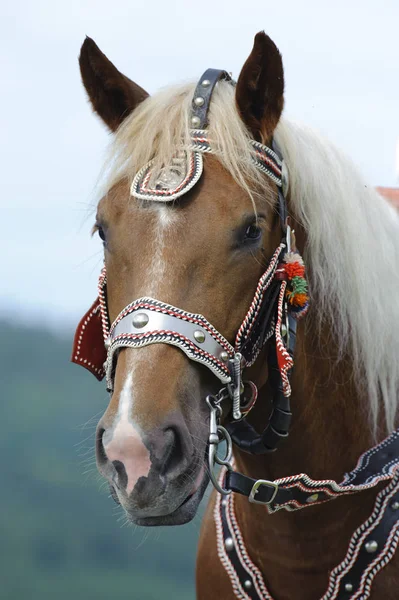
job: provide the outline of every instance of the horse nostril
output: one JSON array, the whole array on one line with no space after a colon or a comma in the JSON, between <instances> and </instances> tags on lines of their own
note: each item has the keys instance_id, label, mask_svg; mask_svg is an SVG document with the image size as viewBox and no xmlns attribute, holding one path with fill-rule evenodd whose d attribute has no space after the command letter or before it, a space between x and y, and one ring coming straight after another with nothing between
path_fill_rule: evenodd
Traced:
<instances>
[{"instance_id":1,"label":"horse nostril","mask_svg":"<svg viewBox=\"0 0 399 600\"><path fill-rule=\"evenodd\" d=\"M110 494L115 503L120 506L120 502L114 487L112 486L114 485L110 485L109 490L110 488Z\"/></svg>"},{"instance_id":2,"label":"horse nostril","mask_svg":"<svg viewBox=\"0 0 399 600\"><path fill-rule=\"evenodd\" d=\"M168 427L164 432L164 448L165 454L161 469L161 475L167 475L170 477L177 476L180 472L182 468L182 464L185 460L182 439L179 430L173 427Z\"/></svg>"},{"instance_id":3,"label":"horse nostril","mask_svg":"<svg viewBox=\"0 0 399 600\"><path fill-rule=\"evenodd\" d=\"M126 488L128 483L128 476L124 465L121 461L117 460L113 460L112 463L118 476L117 482L119 487Z\"/></svg>"},{"instance_id":4,"label":"horse nostril","mask_svg":"<svg viewBox=\"0 0 399 600\"><path fill-rule=\"evenodd\" d=\"M96 438L96 455L98 463L103 465L107 463L108 461L105 451L103 441L103 436L105 432L105 429L101 427L97 429Z\"/></svg>"},{"instance_id":5,"label":"horse nostril","mask_svg":"<svg viewBox=\"0 0 399 600\"><path fill-rule=\"evenodd\" d=\"M106 453L104 446L104 439L105 429L100 427L97 432L96 439L96 448L97 460L100 465L112 464L117 476L112 478L119 488L126 488L128 481L128 477L125 466L120 460L116 460L110 461Z\"/></svg>"}]
</instances>

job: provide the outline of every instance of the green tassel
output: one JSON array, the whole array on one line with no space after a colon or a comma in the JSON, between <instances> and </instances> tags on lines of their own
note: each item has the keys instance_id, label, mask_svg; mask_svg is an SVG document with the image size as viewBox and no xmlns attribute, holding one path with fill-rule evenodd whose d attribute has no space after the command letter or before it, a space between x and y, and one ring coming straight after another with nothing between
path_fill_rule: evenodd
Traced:
<instances>
[{"instance_id":1,"label":"green tassel","mask_svg":"<svg viewBox=\"0 0 399 600\"><path fill-rule=\"evenodd\" d=\"M307 294L307 282L304 278L299 276L295 276L290 282L291 292L290 296L292 296L298 294Z\"/></svg>"}]
</instances>

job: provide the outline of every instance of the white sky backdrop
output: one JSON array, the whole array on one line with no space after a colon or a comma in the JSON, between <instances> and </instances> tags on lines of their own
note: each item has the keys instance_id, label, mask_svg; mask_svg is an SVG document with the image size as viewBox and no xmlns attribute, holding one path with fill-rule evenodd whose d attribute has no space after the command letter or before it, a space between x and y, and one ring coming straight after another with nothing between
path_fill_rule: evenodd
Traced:
<instances>
[{"instance_id":1,"label":"white sky backdrop","mask_svg":"<svg viewBox=\"0 0 399 600\"><path fill-rule=\"evenodd\" d=\"M1 225L0 248L0 317L15 314L22 320L40 320L58 327L72 324L90 305L96 294L96 282L101 264L101 247L99 241L88 236L92 223L93 191L109 136L101 122L92 115L80 81L77 57L85 35L92 37L117 67L151 93L162 86L187 79L197 79L207 67L225 68L236 77L251 49L254 34L262 28L273 38L283 54L286 82L286 114L320 129L352 157L371 184L395 185L394 155L399 129L399 4L397 0L360 0L325 2L318 0L263 0L259 2L203 0L190 1L154 0L149 2L96 0L14 0L10 2L0 2L1 110L0 179Z\"/></svg>"}]
</instances>

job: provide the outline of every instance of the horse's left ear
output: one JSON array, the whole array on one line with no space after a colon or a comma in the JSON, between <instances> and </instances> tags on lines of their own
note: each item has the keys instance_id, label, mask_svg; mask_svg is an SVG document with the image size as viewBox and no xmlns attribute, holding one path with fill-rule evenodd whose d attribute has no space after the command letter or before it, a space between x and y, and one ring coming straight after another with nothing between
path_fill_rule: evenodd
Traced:
<instances>
[{"instance_id":1,"label":"horse's left ear","mask_svg":"<svg viewBox=\"0 0 399 600\"><path fill-rule=\"evenodd\" d=\"M239 76L236 88L236 104L241 117L255 139L264 142L271 138L280 118L284 103L284 74L281 54L272 40L264 32L260 32L255 36L253 50L244 65Z\"/></svg>"}]
</instances>

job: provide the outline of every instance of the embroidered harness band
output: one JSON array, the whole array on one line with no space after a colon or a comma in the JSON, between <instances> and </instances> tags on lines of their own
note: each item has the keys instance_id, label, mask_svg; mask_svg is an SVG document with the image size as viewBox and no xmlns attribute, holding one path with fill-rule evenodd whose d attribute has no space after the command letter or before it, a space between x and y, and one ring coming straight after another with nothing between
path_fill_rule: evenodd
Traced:
<instances>
[{"instance_id":1,"label":"embroidered harness band","mask_svg":"<svg viewBox=\"0 0 399 600\"><path fill-rule=\"evenodd\" d=\"M119 348L140 347L156 343L175 345L191 359L208 367L224 386L216 396L208 396L206 400L210 410L210 424L208 458L212 483L219 492L214 511L219 557L231 581L235 597L246 600L273 600L259 570L249 557L235 516L233 492L247 496L250 502L265 505L270 514L283 509L291 511L322 503L342 495L357 493L387 480L387 485L379 492L371 516L353 535L345 558L330 574L328 588L321 600L365 599L369 597L373 578L393 557L399 541L399 430L363 455L354 470L345 476L341 484L331 480L314 481L304 473L271 481L253 479L234 470L233 443L246 452L260 454L275 451L280 441L288 436L291 419L290 400L290 376L293 366L297 319L307 313L308 299L304 263L295 248L295 239L288 224L285 196L288 190L288 171L275 143L271 148L250 139L251 156L256 167L268 176L276 186L282 238L258 283L253 300L232 344L204 317L148 297L136 299L124 308L111 325L108 317L105 267L99 277L99 297L79 323L75 336L72 361L85 367L100 380L106 377L108 389L111 393ZM197 84L192 103L190 148L177 150L170 164L158 169L152 160L135 175L131 188L132 197L157 202L173 202L194 187L201 177L203 170L203 154L214 152L206 127L208 112L213 90L220 79L235 84L224 70L207 69ZM260 435L244 418L257 400L257 390L253 383L243 381L243 370L255 362L268 341L269 380L273 391L272 412L264 430ZM221 426L221 402L226 399L232 400L231 423ZM226 453L222 459L217 453L221 441L226 441ZM219 478L214 471L215 465L223 465Z\"/></svg>"}]
</instances>

